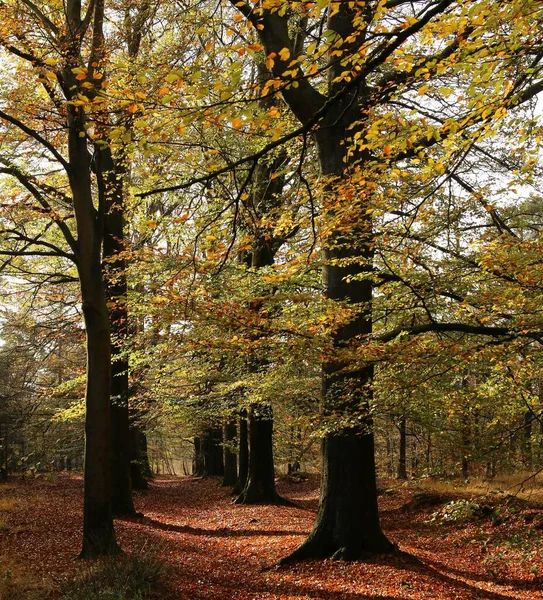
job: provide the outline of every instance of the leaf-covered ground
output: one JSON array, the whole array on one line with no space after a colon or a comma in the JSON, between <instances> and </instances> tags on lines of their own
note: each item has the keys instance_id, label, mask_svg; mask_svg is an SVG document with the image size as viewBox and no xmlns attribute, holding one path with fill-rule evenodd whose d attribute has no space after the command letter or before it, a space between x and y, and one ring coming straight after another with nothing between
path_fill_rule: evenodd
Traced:
<instances>
[{"instance_id":1,"label":"leaf-covered ground","mask_svg":"<svg viewBox=\"0 0 543 600\"><path fill-rule=\"evenodd\" d=\"M136 507L146 514L142 520L116 520L117 535L122 546L128 553L157 552L169 567L160 592L160 599L258 599L389 600L412 599L462 600L514 598L532 600L543 597L543 509L514 498L487 497L473 504L457 496L455 504L448 504L451 498L402 486L387 490L380 498L383 528L401 550L395 554L359 562L308 561L294 566L275 568L273 563L296 547L312 528L318 495L315 481L279 483L280 493L296 502L297 507L233 506L227 489L219 487L217 480L187 478L154 480L149 491L136 494ZM87 566L75 558L80 548L82 482L80 477L59 476L52 481L16 479L0 486L0 577L9 568L48 590L60 590Z\"/></svg>"}]
</instances>

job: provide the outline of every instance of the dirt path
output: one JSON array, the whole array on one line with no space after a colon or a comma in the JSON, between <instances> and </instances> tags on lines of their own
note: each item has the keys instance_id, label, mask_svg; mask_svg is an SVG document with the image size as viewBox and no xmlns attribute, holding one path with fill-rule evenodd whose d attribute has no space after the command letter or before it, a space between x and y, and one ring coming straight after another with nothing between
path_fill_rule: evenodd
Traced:
<instances>
[{"instance_id":1,"label":"dirt path","mask_svg":"<svg viewBox=\"0 0 543 600\"><path fill-rule=\"evenodd\" d=\"M156 551L170 567L164 599L263 600L295 599L358 600L369 598L382 600L427 599L441 600L510 599L534 600L543 596L539 570L543 568L541 552L530 553L530 548L511 549L506 542L502 549L492 541L500 531L504 540L513 524L495 525L475 523L459 526L427 522L434 508L409 504L413 492L403 488L381 498L383 528L400 549L399 553L362 562L309 561L292 567L273 568L274 563L297 546L311 529L317 504L317 492L314 482L280 484L279 492L296 502L298 507L233 506L227 490L218 486L217 481L186 478L154 481L149 492L137 493L136 507L145 513L145 518L137 521L119 520L116 525L119 541L127 552ZM16 504L4 513L7 527L0 531L0 559L33 570L35 577L52 580L56 587L76 577L84 563L75 559L80 546L82 482L80 478L62 476L51 482L29 480L0 485L0 518L2 514L2 497L16 500Z\"/></svg>"}]
</instances>

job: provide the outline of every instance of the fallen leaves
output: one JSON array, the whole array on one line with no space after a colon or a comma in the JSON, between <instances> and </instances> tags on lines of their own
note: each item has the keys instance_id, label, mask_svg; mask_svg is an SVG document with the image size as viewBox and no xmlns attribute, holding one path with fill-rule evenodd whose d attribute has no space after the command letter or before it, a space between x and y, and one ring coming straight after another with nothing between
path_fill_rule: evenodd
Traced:
<instances>
[{"instance_id":1,"label":"fallen leaves","mask_svg":"<svg viewBox=\"0 0 543 600\"><path fill-rule=\"evenodd\" d=\"M317 505L318 491L315 479L300 483L279 482L279 492L296 503L297 507L253 506L233 506L227 489L218 486L215 479L173 478L153 481L150 491L136 494L136 505L146 516L142 519L116 521L117 536L125 552L138 553L143 546L155 549L169 566L166 592L162 592L161 599L262 600L358 600L373 598L382 600L431 599L438 600L515 599L530 600L543 598L537 573L543 571L543 560L539 552L520 561L519 549L507 542L543 518L541 508L530 507L528 524L519 516L497 525L485 520L460 525L431 522L429 518L437 507L412 500L413 492L403 486L381 497L383 529L401 548L397 553L360 562L308 561L288 567L275 568L276 562L298 546L311 530ZM10 530L0 532L0 558L8 556L29 571L29 576L50 580L53 587L59 589L86 567L74 559L80 550L82 491L81 478L61 475L55 481L13 480L6 492L0 483L0 497L10 505ZM510 558L496 572L496 562L488 559L501 553ZM492 545L486 540L493 534Z\"/></svg>"}]
</instances>

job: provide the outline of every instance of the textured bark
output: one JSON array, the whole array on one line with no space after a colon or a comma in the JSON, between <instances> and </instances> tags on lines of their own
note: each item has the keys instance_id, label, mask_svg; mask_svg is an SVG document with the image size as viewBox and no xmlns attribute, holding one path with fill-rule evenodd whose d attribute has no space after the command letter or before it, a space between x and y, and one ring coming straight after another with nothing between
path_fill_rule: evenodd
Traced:
<instances>
[{"instance_id":1,"label":"textured bark","mask_svg":"<svg viewBox=\"0 0 543 600\"><path fill-rule=\"evenodd\" d=\"M373 366L356 367L340 358L340 354L359 342L359 338L372 333L372 282L368 275L373 265L372 218L363 201L355 203L343 199L335 189L336 178L349 178L350 161L362 169L369 156L362 150L347 158L346 151L356 130L364 130L361 107L366 101L364 85L362 80L358 87L346 93L331 105L315 135L321 172L330 182L325 191L329 204L341 210L342 221L336 222L324 249L323 281L326 298L352 304L354 311L351 321L338 328L333 335L334 352L323 361L322 411L325 418L336 414L354 424L326 434L322 442L323 476L319 508L314 528L306 542L284 561L331 556L346 559L356 559L371 553L389 552L395 548L381 531L377 503L373 424L370 409L372 397ZM337 13L329 18L328 26L344 38L353 32L350 8L342 3ZM338 64L330 69L331 82L339 74L342 67ZM330 93L337 91L331 83ZM336 219L333 209L330 218Z\"/></svg>"},{"instance_id":2,"label":"textured bark","mask_svg":"<svg viewBox=\"0 0 543 600\"><path fill-rule=\"evenodd\" d=\"M470 473L470 464L469 460L471 453L471 447L472 443L471 436L471 430L468 416L465 414L462 415L461 432L461 470L463 479L468 480Z\"/></svg>"},{"instance_id":3,"label":"textured bark","mask_svg":"<svg viewBox=\"0 0 543 600\"><path fill-rule=\"evenodd\" d=\"M133 516L137 514L134 506L132 493L129 418L129 391L128 360L123 353L123 347L128 331L126 263L122 256L125 249L124 236L124 207L123 188L124 168L119 167L113 159L110 148L106 147L96 153L95 167L97 175L99 193L104 207L104 227L103 256L106 267L105 279L111 332L112 376L111 399L112 449L111 455L112 467L112 506L114 514L118 516Z\"/></svg>"},{"instance_id":4,"label":"textured bark","mask_svg":"<svg viewBox=\"0 0 543 600\"><path fill-rule=\"evenodd\" d=\"M110 330L101 260L102 223L100 214L94 208L91 190L91 166L85 140L79 134L84 128L84 115L78 107L68 106L68 118L70 170L70 183L76 217L78 240L78 268L87 342L87 372L85 438L84 502L83 545L81 557L90 557L119 552L114 533L111 503L111 466L110 462L111 440L110 406L111 380L111 357Z\"/></svg>"},{"instance_id":5,"label":"textured bark","mask_svg":"<svg viewBox=\"0 0 543 600\"><path fill-rule=\"evenodd\" d=\"M363 435L345 432L339 435L327 435L323 442L323 477L320 502L315 527L306 542L283 562L309 557L316 558L330 557L347 560L359 559L370 553L389 552L393 547L381 530L379 523L375 474L373 438L371 434Z\"/></svg>"},{"instance_id":6,"label":"textured bark","mask_svg":"<svg viewBox=\"0 0 543 600\"><path fill-rule=\"evenodd\" d=\"M222 485L226 487L229 486L235 486L237 482L237 456L230 446L234 442L236 435L236 427L235 422L229 421L224 423L223 428L223 440L224 444L223 451L224 473Z\"/></svg>"},{"instance_id":7,"label":"textured bark","mask_svg":"<svg viewBox=\"0 0 543 600\"><path fill-rule=\"evenodd\" d=\"M248 416L249 460L247 481L243 490L234 502L238 504L252 504L256 503L283 504L287 503L278 494L275 487L275 476L273 456L273 412L270 404L255 404L250 407Z\"/></svg>"},{"instance_id":8,"label":"textured bark","mask_svg":"<svg viewBox=\"0 0 543 600\"><path fill-rule=\"evenodd\" d=\"M377 499L373 425L370 410L372 395L373 367L353 368L332 354L323 364L322 410L324 416L337 415L356 424L350 427L327 433L322 443L323 475L320 503L314 528L307 541L283 562L307 558L333 557L349 560L357 559L372 553L391 552L395 547L384 535L380 526ZM361 205L356 221L356 230L347 235L343 232L332 234L325 250L325 263L323 270L325 294L328 298L352 304L356 310L351 321L338 329L334 335L334 347L339 351L350 348L360 337L372 332L372 284L369 277L364 277L372 267L371 218ZM347 124L353 117L349 105L339 102L327 115L325 123L334 123L333 127L320 129L317 136L320 163L323 175L342 175L345 169L344 150L349 134ZM340 127L343 119L344 129Z\"/></svg>"},{"instance_id":9,"label":"textured bark","mask_svg":"<svg viewBox=\"0 0 543 600\"><path fill-rule=\"evenodd\" d=\"M128 409L128 401L126 397L128 373L125 371L113 378L111 405L112 443L111 461L112 467L112 511L117 516L133 516L137 514L133 502L132 486L130 440ZM128 366L125 361L113 362L113 372L124 369Z\"/></svg>"},{"instance_id":10,"label":"textured bark","mask_svg":"<svg viewBox=\"0 0 543 600\"><path fill-rule=\"evenodd\" d=\"M247 412L245 408L240 411L239 424L239 465L237 482L232 493L239 495L246 486L248 476L249 460L248 435L248 431Z\"/></svg>"}]
</instances>

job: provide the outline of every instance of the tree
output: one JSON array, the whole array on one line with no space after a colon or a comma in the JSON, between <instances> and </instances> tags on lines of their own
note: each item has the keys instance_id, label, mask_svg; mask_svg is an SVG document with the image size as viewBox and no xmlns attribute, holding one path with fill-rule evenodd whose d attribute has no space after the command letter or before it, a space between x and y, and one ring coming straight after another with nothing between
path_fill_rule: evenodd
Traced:
<instances>
[{"instance_id":1,"label":"tree","mask_svg":"<svg viewBox=\"0 0 543 600\"><path fill-rule=\"evenodd\" d=\"M26 240L27 245L45 246L52 252L72 260L77 267L86 333L87 357L84 520L82 557L89 557L120 552L114 534L111 501L111 435L110 431L111 349L109 317L102 265L105 207L101 196L95 205L92 155L89 149L89 116L102 100L101 91L104 80L104 1L95 2L84 14L79 0L70 0L63 11L52 6L42 9L32 4L21 6L6 3L2 8L8 22L14 23L12 32L2 40L3 49L11 56L27 63L25 74L32 89L53 108L60 132L40 134L37 129L42 116L39 112L21 120L17 116L16 106L11 103L0 114L13 139L20 135L21 143L31 147L34 143L46 157L43 161L55 163L65 171L70 195L56 194L48 182L27 174L26 166L18 166L5 143L2 154L6 173L18 180L57 227L69 251L64 251L39 236ZM73 230L49 202L49 196L71 204L75 221ZM46 45L33 31L44 31L47 39L54 41L53 47ZM16 240L23 241L26 236L20 231L13 234ZM12 255L24 255L32 251L14 249Z\"/></svg>"},{"instance_id":2,"label":"tree","mask_svg":"<svg viewBox=\"0 0 543 600\"><path fill-rule=\"evenodd\" d=\"M314 530L308 539L290 558L333 556L356 559L367 552L384 552L394 548L380 530L377 508L371 406L374 368L372 363L355 362L346 358L347 352L358 341L372 335L372 273L374 250L373 217L376 187L391 163L416 157L452 134L449 122L437 132L417 127L416 139L397 135L394 142L382 144L378 137L380 109L412 91L425 94L424 82L448 72L459 72L454 63L469 59L484 47L485 24L480 20L492 10L486 2L471 2L462 7L449 0L417 3L395 2L352 4L337 2L327 3L327 64L306 61L296 43L295 30L306 26L308 18L321 18L319 5L290 6L261 2L254 6L241 2L231 2L255 29L265 50L268 65L286 102L307 131L313 129L322 174L325 179L323 204L328 207L325 229L323 278L327 299L352 306L351 316L336 326L330 351L323 364L323 409L325 416L339 412L354 424L326 434L323 443L323 483L320 505ZM472 111L467 118L455 122L454 135L471 125L484 122L489 113ZM540 88L538 83L515 96L497 94L498 107L518 102L522 94L533 95ZM325 94L317 75L312 86L311 74L319 73L321 68L327 72L328 82ZM510 58L523 57L523 51L500 42ZM427 40L440 39L440 48L430 43L424 51L416 42L426 36ZM505 7L495 19L503 23L512 16ZM519 15L526 19L536 7L524 7ZM521 75L512 89L522 87L527 79ZM514 28L522 38L521 26L518 21ZM324 53L313 44L313 52L320 56Z\"/></svg>"}]
</instances>

